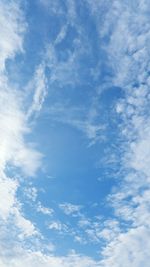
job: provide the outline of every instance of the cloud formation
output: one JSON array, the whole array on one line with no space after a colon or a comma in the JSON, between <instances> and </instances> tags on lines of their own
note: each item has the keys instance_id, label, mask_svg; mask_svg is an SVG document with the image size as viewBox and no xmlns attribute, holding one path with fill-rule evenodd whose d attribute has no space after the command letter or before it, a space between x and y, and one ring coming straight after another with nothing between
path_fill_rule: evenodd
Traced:
<instances>
[{"instance_id":1,"label":"cloud formation","mask_svg":"<svg viewBox=\"0 0 150 267\"><path fill-rule=\"evenodd\" d=\"M91 219L81 214L82 205L74 205L68 202L60 203L59 207L65 215L72 217L78 216L78 231L71 234L82 244L82 233L84 234L83 243L86 243L85 239L98 244L103 241L105 245L100 250L101 260L97 261L91 258L72 251L63 256L55 256L53 243L49 253L45 252L48 245L34 222L24 216L23 205L18 196L18 191L24 178L35 176L42 163L42 155L29 140L31 129L30 124L33 114L40 111L48 93L47 89L49 85L55 90L56 83L59 91L66 86L72 88L81 82L84 75L80 66L82 56L87 54L85 50L90 51L90 45L81 46L83 40L85 44L88 38L82 38L83 28L76 24L76 6L75 1L67 1L67 22L60 30L52 45L47 45L41 63L36 67L34 77L26 88L35 88L32 97L32 102L28 110L25 104L26 99L25 89L20 90L11 84L7 70L7 60L15 60L16 55L23 52L23 36L27 25L25 18L18 1L12 1L6 5L0 0L0 25L2 30L0 44L0 175L0 194L1 198L0 205L0 267L17 267L21 266L38 267L45 266L57 267L61 266L66 267L109 267L124 267L129 266L138 267L142 266L149 267L150 233L149 221L150 217L150 189L149 185L150 175L149 167L150 141L149 103L150 67L149 62L150 50L149 46L150 34L149 27L150 19L147 12L150 6L148 2L143 0L132 3L125 0L121 2L117 0L107 5L109 1L86 0L86 5L96 25L98 40L102 42L102 47L107 55L106 64L111 71L111 75L104 79L102 86L102 90L111 85L120 87L125 94L112 108L121 121L119 128L118 152L120 156L121 168L119 175L124 178L118 178L119 182L113 193L108 196L108 203L113 209L114 213L111 219ZM57 103L49 108L49 114L53 115L55 120L67 123L81 130L95 145L99 140L100 132L106 128L96 121L99 108L93 108L100 98L96 90L97 101L90 102L90 112L85 108L69 108L70 104ZM55 211L42 205L38 198L38 191L30 183L28 189L25 193L28 199L37 204L36 211L44 216L52 216ZM73 52L64 52L66 58L58 54L57 47L67 36L70 24L76 30L77 38L72 41ZM52 219L48 226L49 230L64 233L70 233L70 227L58 220ZM50 1L51 7L48 1L43 0L39 1L47 8L51 8L51 13L59 15L64 14L63 6L59 5L60 1ZM102 7L105 11L103 17L103 23L100 28L100 15ZM49 71L47 75L45 71L47 67Z\"/></svg>"}]
</instances>

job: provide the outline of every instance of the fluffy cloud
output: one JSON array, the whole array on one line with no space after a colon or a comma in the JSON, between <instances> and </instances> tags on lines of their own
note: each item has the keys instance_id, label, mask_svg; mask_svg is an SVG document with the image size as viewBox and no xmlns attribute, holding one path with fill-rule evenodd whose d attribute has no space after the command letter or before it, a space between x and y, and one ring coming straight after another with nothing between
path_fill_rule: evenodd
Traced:
<instances>
[{"instance_id":1,"label":"fluffy cloud","mask_svg":"<svg viewBox=\"0 0 150 267\"><path fill-rule=\"evenodd\" d=\"M0 184L0 194L1 198L0 205L0 218L5 221L6 221L13 208L13 207L16 202L16 197L15 197L18 186L18 182L15 180L10 179L8 178L3 175L3 178L1 175Z\"/></svg>"},{"instance_id":2,"label":"fluffy cloud","mask_svg":"<svg viewBox=\"0 0 150 267\"><path fill-rule=\"evenodd\" d=\"M146 228L144 226L129 230L128 232L124 234L120 234L115 241L109 244L104 252L103 256L107 259L103 261L102 262L100 266L110 266L117 267L124 266L122 267L133 265L131 266L139 267L144 264L144 266L148 267L150 258L149 254L150 244L149 239L150 233L150 229ZM145 247L145 243L146 241L146 245Z\"/></svg>"},{"instance_id":3,"label":"fluffy cloud","mask_svg":"<svg viewBox=\"0 0 150 267\"><path fill-rule=\"evenodd\" d=\"M148 222L150 217L149 206L149 179L150 175L149 168L149 146L150 142L149 133L150 128L149 105L149 58L150 54L149 45L150 34L148 25L149 23L149 17L146 12L149 8L149 3L137 0L135 6L130 3L127 5L126 1L121 2L115 1L111 4L111 8L108 11L104 25L104 30L100 33L100 38L109 35L110 37L108 44L105 48L107 51L110 65L113 73L112 84L119 86L124 90L125 97L117 105L116 110L123 121L120 127L120 132L121 142L119 142L121 159L120 159L123 172L121 184L114 194L110 195L109 202L111 199L114 209L116 218L118 222L117 231L112 230L114 235L109 234L109 242L107 242L102 254L104 258L99 266L112 266L116 267L125 266L149 266L149 244L150 230ZM144 244L147 244L146 249Z\"/></svg>"},{"instance_id":4,"label":"fluffy cloud","mask_svg":"<svg viewBox=\"0 0 150 267\"><path fill-rule=\"evenodd\" d=\"M40 165L41 157L40 153L35 150L32 145L25 142L24 136L30 131L27 124L26 116L22 107L23 106L22 102L22 98L19 93L9 86L4 78L0 83L0 129L1 129L0 134L1 153L0 154L0 168L5 169L7 163L13 164L13 165L22 169L25 174L30 175L34 175L37 169Z\"/></svg>"},{"instance_id":5,"label":"fluffy cloud","mask_svg":"<svg viewBox=\"0 0 150 267\"><path fill-rule=\"evenodd\" d=\"M68 255L69 256L64 257L60 257L48 256L41 253L40 251L34 252L17 247L16 247L14 252L13 250L14 257L11 257L10 252L9 254L7 250L7 254L1 253L1 260L0 262L2 267L17 267L21 265L22 267L26 266L33 267L41 267L44 265L45 267L49 267L49 266L53 267L57 267L61 266L66 267L96 267L100 266L93 260L88 257L84 257L81 255L76 254L73 252Z\"/></svg>"},{"instance_id":6,"label":"fluffy cloud","mask_svg":"<svg viewBox=\"0 0 150 267\"><path fill-rule=\"evenodd\" d=\"M13 60L16 54L23 51L23 33L26 27L26 23L24 21L24 17L19 5L19 1L10 1L7 5L2 1L0 1L0 25L2 30L0 44L0 119L0 148L1 146L0 155L0 193L1 197L0 206L0 222L2 226L3 232L0 233L0 243L2 244L4 238L6 247L11 238L10 233L8 235L8 229L13 228L13 240L34 235L37 231L32 223L24 217L21 204L17 197L17 192L19 185L20 187L21 179L16 178L21 174L30 176L34 176L41 163L41 154L34 148L32 144L28 143L25 136L30 132L23 101L23 92L21 92L12 86L7 75L7 69L6 64L8 59ZM15 175L11 174L10 178L8 174L10 170L10 168ZM10 226L12 222L14 226Z\"/></svg>"}]
</instances>

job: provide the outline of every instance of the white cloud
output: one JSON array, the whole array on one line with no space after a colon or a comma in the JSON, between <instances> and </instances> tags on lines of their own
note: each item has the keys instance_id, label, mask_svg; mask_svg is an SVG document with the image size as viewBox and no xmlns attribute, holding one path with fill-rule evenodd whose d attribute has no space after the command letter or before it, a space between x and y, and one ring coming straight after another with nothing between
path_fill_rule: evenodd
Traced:
<instances>
[{"instance_id":1,"label":"white cloud","mask_svg":"<svg viewBox=\"0 0 150 267\"><path fill-rule=\"evenodd\" d=\"M41 266L50 267L48 266L55 267L61 267L59 266L66 267L96 267L100 266L93 260L91 258L76 254L73 252L68 255L69 256L63 257L56 257L52 255L50 256L44 254L39 251L35 252L30 250L24 249L22 247L18 247L16 246L13 250L13 258L12 256L8 251L4 250L1 249L1 251L0 255L1 261L0 260L1 267L17 267L21 266L23 267L27 266L32 267L43 267Z\"/></svg>"},{"instance_id":2,"label":"white cloud","mask_svg":"<svg viewBox=\"0 0 150 267\"><path fill-rule=\"evenodd\" d=\"M38 201L37 207L37 211L42 213L46 215L52 215L54 212L55 211L51 208L49 208L42 206L43 205L39 202Z\"/></svg>"},{"instance_id":3,"label":"white cloud","mask_svg":"<svg viewBox=\"0 0 150 267\"><path fill-rule=\"evenodd\" d=\"M115 220L119 222L111 228L108 224L99 234L108 240L102 254L103 258L100 265L101 266L123 267L128 266L139 267L143 265L149 267L149 246L150 230L148 222L150 218L149 199L149 179L150 175L149 168L149 145L150 141L149 132L150 128L149 103L149 61L150 51L149 46L150 34L148 25L150 20L146 12L149 8L149 3L145 1L137 1L135 5L130 2L124 1L123 2L115 1L108 8L107 14L104 25L104 28L100 34L100 38L109 35L110 41L105 47L108 54L109 62L113 72L112 84L119 86L124 90L125 96L117 105L117 110L123 122L120 126L121 141L118 145L118 153L120 148L120 160L123 171L121 184L110 197L111 202L115 212Z\"/></svg>"},{"instance_id":4,"label":"white cloud","mask_svg":"<svg viewBox=\"0 0 150 267\"><path fill-rule=\"evenodd\" d=\"M78 205L76 205L69 203L61 203L63 204L59 204L60 209L62 209L65 214L68 215L75 215L73 216L78 215L80 214L80 209L81 211L82 206Z\"/></svg>"},{"instance_id":5,"label":"white cloud","mask_svg":"<svg viewBox=\"0 0 150 267\"><path fill-rule=\"evenodd\" d=\"M0 0L0 24L2 31L1 30L0 49L0 148L1 146L0 155L0 193L1 197L0 206L0 223L3 228L3 232L0 233L0 244L5 240L7 247L7 242L9 243L12 238L8 236L13 236L12 240L15 244L21 238L28 237L38 233L32 222L26 219L22 211L22 207L17 195L17 191L21 183L21 179L16 177L20 175L14 175L16 178L9 177L8 172L11 168L12 172L11 177L14 172L18 174L21 173L15 171L17 167L25 175L34 176L41 163L41 155L33 146L33 144L28 143L25 136L30 132L26 115L22 91L16 89L10 85L9 78L7 75L6 63L8 59L13 60L16 54L23 51L23 33L26 27L26 23L24 21L24 17L19 5L19 1L11 1L7 4ZM0 258L2 267L6 259L3 261L3 256Z\"/></svg>"},{"instance_id":6,"label":"white cloud","mask_svg":"<svg viewBox=\"0 0 150 267\"><path fill-rule=\"evenodd\" d=\"M13 1L6 5L0 1L0 22L2 30L2 37L0 41L1 64L0 75L0 144L1 148L0 153L0 173L1 195L1 203L0 207L1 213L1 218L5 220L12 214L17 204L17 200L16 195L19 184L18 180L10 178L6 175L7 167L10 166L16 167L20 167L25 174L30 175L34 175L36 171L40 164L41 156L38 152L25 142L24 135L28 133L29 129L26 120L26 116L23 110L22 98L20 92L17 92L14 88L10 87L9 83L8 78L5 74L5 64L7 59L14 57L16 52L22 51L22 33L26 25L23 22L22 12L17 4L17 2Z\"/></svg>"},{"instance_id":7,"label":"white cloud","mask_svg":"<svg viewBox=\"0 0 150 267\"><path fill-rule=\"evenodd\" d=\"M5 60L14 57L17 52L23 51L22 42L23 41L22 37L25 30L26 26L23 15L18 5L17 1L11 1L6 4L5 2L1 0L0 3L0 25L1 31L0 52L0 71L3 71L5 68Z\"/></svg>"},{"instance_id":8,"label":"white cloud","mask_svg":"<svg viewBox=\"0 0 150 267\"><path fill-rule=\"evenodd\" d=\"M34 89L33 96L33 100L29 108L28 112L28 116L29 118L34 114L35 114L40 111L42 107L47 94L47 79L45 73L45 64L43 63L38 66L35 72L35 74L32 81L29 84L26 89L26 91L30 89Z\"/></svg>"},{"instance_id":9,"label":"white cloud","mask_svg":"<svg viewBox=\"0 0 150 267\"><path fill-rule=\"evenodd\" d=\"M105 259L101 266L105 266L120 267L120 266L124 267L132 265L132 266L139 267L143 265L146 267L150 266L149 265L150 256L149 254L150 244L149 239L150 233L150 229L146 228L144 227L145 226L141 227L129 230L128 232L124 234L120 234L115 241L109 244L109 245L104 252L104 256L107 258Z\"/></svg>"},{"instance_id":10,"label":"white cloud","mask_svg":"<svg viewBox=\"0 0 150 267\"><path fill-rule=\"evenodd\" d=\"M78 42L74 42L74 51L72 54L71 51L70 51L66 53L66 60L59 60L55 46L51 45L48 46L47 49L45 57L47 66L50 69L51 73L50 80L50 84L56 83L58 84L60 88L64 86L65 85L73 86L78 83L80 82L79 79L79 58L82 53L83 53L83 48L81 45L81 40L78 40Z\"/></svg>"},{"instance_id":11,"label":"white cloud","mask_svg":"<svg viewBox=\"0 0 150 267\"><path fill-rule=\"evenodd\" d=\"M65 24L60 31L55 41L55 45L61 43L65 38L67 33L68 25L69 24Z\"/></svg>"},{"instance_id":12,"label":"white cloud","mask_svg":"<svg viewBox=\"0 0 150 267\"><path fill-rule=\"evenodd\" d=\"M141 135L140 139L135 142L132 142L131 147L131 153L129 157L130 159L130 166L136 170L142 172L147 176L149 176L150 174L149 165L150 167L150 134L149 136L150 125L146 125L147 130L145 134L145 124L144 124L141 130L143 130L142 137Z\"/></svg>"},{"instance_id":13,"label":"white cloud","mask_svg":"<svg viewBox=\"0 0 150 267\"><path fill-rule=\"evenodd\" d=\"M21 177L18 182L17 179L11 178L6 175L9 166L19 177L18 167L25 176L34 176L41 165L41 160L42 156L36 149L34 144L27 142L27 137L31 130L28 123L29 116L26 115L27 112L24 103L24 97L21 90L17 90L10 85L9 81L9 77L6 76L5 67L7 59L14 59L16 54L23 51L23 32L26 27L23 16L19 6L19 1L13 1L5 4L0 0L0 24L1 28L0 51L0 124L0 144L1 148L0 155L0 193L1 197L0 206L0 223L1 227L0 236L0 267L17 267L21 266L38 267L46 266L57 267L63 266L64 267L93 267L97 266L96 262L90 258L72 253L64 257L57 257L50 253L47 255L42 252L46 246L41 246L39 244L43 239L34 224L23 214L21 202L19 200L17 190L21 183ZM36 87L32 105L30 109L30 114L40 110L46 94L44 67L40 65L37 70L34 80ZM61 225L57 222L52 222L49 228L64 231L69 231L65 225ZM31 199L36 202L37 192L34 188L26 194L31 193ZM49 215L51 210L39 205L39 211ZM57 72L64 73L62 68ZM40 250L36 248L40 246Z\"/></svg>"},{"instance_id":14,"label":"white cloud","mask_svg":"<svg viewBox=\"0 0 150 267\"><path fill-rule=\"evenodd\" d=\"M99 244L103 241L108 242L114 239L120 232L120 225L118 221L114 219L107 220L103 218L96 217L92 218L87 218L83 216L82 216L80 220L78 222L78 227L80 228L81 232L84 237L84 240L88 243L95 243Z\"/></svg>"},{"instance_id":15,"label":"white cloud","mask_svg":"<svg viewBox=\"0 0 150 267\"><path fill-rule=\"evenodd\" d=\"M53 94L53 87L57 89L58 92L63 89L64 91L64 95L63 99L61 98L61 102L54 102L50 104L49 113L51 115L51 119L67 124L75 128L84 133L86 137L90 140L90 145L92 145L99 141L104 140L104 135L105 125L97 122L98 120L97 108L94 107L94 103L90 104L90 107L75 107L75 113L73 107L69 104L71 99L67 95L67 100L64 88L74 88L78 85L82 85L85 89L86 85L84 69L84 64L82 67L82 58L89 56L92 56L92 50L91 43L82 24L78 22L77 15L77 6L76 1L72 0L66 1L66 9L63 9L63 6L60 0L54 2L45 0L40 0L40 3L44 6L46 11L61 15L66 18L65 22L61 24L60 29L54 41L47 45L45 54L44 61L45 66L49 69L49 77L46 77L50 88L52 88L49 92ZM63 41L67 40L69 31L70 24L72 28L73 27L76 33L74 37L71 37L70 44L71 42L70 48L64 49L58 51L57 45ZM64 98L66 101L67 105L62 103ZM95 117L90 115L95 113ZM91 71L89 68L89 74ZM99 103L96 104L99 106Z\"/></svg>"},{"instance_id":16,"label":"white cloud","mask_svg":"<svg viewBox=\"0 0 150 267\"><path fill-rule=\"evenodd\" d=\"M63 230L64 226L61 222L57 221L54 221L52 222L48 225L48 228L51 230L61 231L60 232Z\"/></svg>"},{"instance_id":17,"label":"white cloud","mask_svg":"<svg viewBox=\"0 0 150 267\"><path fill-rule=\"evenodd\" d=\"M34 187L29 187L25 189L24 192L26 197L31 200L35 202L37 198L38 193L36 188Z\"/></svg>"},{"instance_id":18,"label":"white cloud","mask_svg":"<svg viewBox=\"0 0 150 267\"><path fill-rule=\"evenodd\" d=\"M37 231L35 227L31 221L26 219L23 214L21 214L20 208L17 207L13 209L14 222L16 227L20 230L19 233L20 231L19 238L25 239L23 238L27 237L32 236L37 234Z\"/></svg>"},{"instance_id":19,"label":"white cloud","mask_svg":"<svg viewBox=\"0 0 150 267\"><path fill-rule=\"evenodd\" d=\"M18 186L18 182L15 180L10 179L6 177L3 174L3 178L1 175L0 184L0 198L1 196L0 205L0 218L1 218L6 221L14 206L16 202L16 193Z\"/></svg>"},{"instance_id":20,"label":"white cloud","mask_svg":"<svg viewBox=\"0 0 150 267\"><path fill-rule=\"evenodd\" d=\"M79 220L78 225L78 226L82 228L86 228L86 227L91 225L91 221L87 218L83 217Z\"/></svg>"},{"instance_id":21,"label":"white cloud","mask_svg":"<svg viewBox=\"0 0 150 267\"><path fill-rule=\"evenodd\" d=\"M0 169L4 169L7 163L9 163L21 168L26 175L34 175L36 171L40 165L41 159L41 154L34 149L31 144L27 144L24 137L29 131L29 129L26 120L26 116L23 111L21 107L22 100L20 95L18 96L17 92L10 88L8 84L4 83L0 85L0 130L1 128L0 135L1 152L0 155Z\"/></svg>"},{"instance_id":22,"label":"white cloud","mask_svg":"<svg viewBox=\"0 0 150 267\"><path fill-rule=\"evenodd\" d=\"M48 225L48 229L51 230L55 231L59 234L64 236L65 235L72 235L72 229L66 224L58 220L53 220L55 221L51 221Z\"/></svg>"},{"instance_id":23,"label":"white cloud","mask_svg":"<svg viewBox=\"0 0 150 267\"><path fill-rule=\"evenodd\" d=\"M149 221L150 217L149 196L149 145L150 141L149 104L149 72L150 68L149 61L150 52L149 47L150 34L149 29L149 18L145 11L149 9L149 2L137 0L137 6L131 3L114 1L108 11L105 21L104 29L100 34L100 38L111 33L109 44L106 48L115 76L111 84L123 87L125 91L125 99L117 105L117 110L123 121L121 128L124 145L121 144L122 154L121 162L127 175L124 177L123 184L116 193L110 196L115 210L115 220L107 221L102 224L85 220L80 220L79 225L93 242L99 242L103 237L107 242L102 254L104 259L100 262L96 262L90 258L72 253L64 257L56 257L52 254L46 255L42 251L36 250L34 246L28 244L28 250L25 245L27 237L32 237L39 234L33 223L24 217L16 195L19 184L16 180L6 176L5 170L8 165L20 168L25 175L33 176L41 165L41 154L35 149L33 144L27 143L25 137L30 131L21 93L10 87L8 79L4 74L6 60L14 57L17 52L22 50L22 34L26 26L23 22L22 14L16 1L12 1L5 6L0 0L0 24L2 31L2 37L0 43L0 66L0 144L1 148L0 155L0 183L1 187L0 192L1 197L0 210L2 229L0 235L0 267L17 267L21 266L38 267L44 266L59 267L89 267L104 266L124 267L129 266L138 267L142 266L149 267L150 233ZM66 85L72 85L73 71L78 69L78 59L77 46L75 54L71 55L65 63L59 64L54 49L48 48L48 67L53 69L51 81ZM30 113L40 110L46 94L44 67L40 65L36 72L35 79L36 88ZM100 130L99 125L94 125L92 119L83 121L69 117L68 121L87 133L90 139L94 139ZM79 214L81 207L68 203L64 203L59 205L66 215ZM55 230L63 233L70 231L66 225L58 221L52 221L48 226L50 230ZM51 211L39 204L39 211L47 214ZM65 38L65 29L58 37L58 42ZM94 1L92 12L97 13L95 7L98 3ZM12 247L8 249L9 242L4 244L4 240L10 241ZM36 193L32 191L32 199L36 200ZM10 232L8 237L7 226L15 231ZM52 5L56 11L59 1ZM5 227L3 223L8 219L9 218ZM78 241L81 241L81 237L77 236ZM10 218L15 224L10 224ZM79 80L77 75L74 80ZM22 238L22 244L18 241ZM81 43L80 39L79 48Z\"/></svg>"}]
</instances>

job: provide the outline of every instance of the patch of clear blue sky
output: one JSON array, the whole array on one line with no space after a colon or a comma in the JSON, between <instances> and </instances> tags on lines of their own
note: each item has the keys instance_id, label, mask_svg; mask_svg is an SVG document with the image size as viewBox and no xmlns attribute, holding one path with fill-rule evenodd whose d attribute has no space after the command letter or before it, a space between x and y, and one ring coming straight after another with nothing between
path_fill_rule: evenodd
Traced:
<instances>
[{"instance_id":1,"label":"patch of clear blue sky","mask_svg":"<svg viewBox=\"0 0 150 267\"><path fill-rule=\"evenodd\" d=\"M118 126L120 122L116 116L114 110L115 104L117 100L123 97L121 88L111 87L111 78L113 74L107 59L107 52L104 48L110 36L100 39L94 18L91 14L87 4L83 1L76 1L77 16L74 23L68 22L66 1L59 1L63 11L62 14L57 15L49 10L44 8L38 1L28 1L26 7L26 18L28 22L28 28L25 40L25 53L17 57L15 61L15 65L20 76L14 77L23 87L31 78L38 64L40 63L48 44L53 46L58 65L66 63L67 65L68 57L76 53L75 63L73 63L72 70L66 68L66 72L63 73L63 79L57 76L55 82L51 81L51 76L55 67L47 66L46 73L48 80L48 94L42 111L35 126L33 134L30 139L36 141L40 150L44 154L43 165L43 171L38 173L38 178L32 182L39 189L44 188L45 192L40 191L38 199L42 202L42 205L55 209L55 219L65 223L66 220L74 228L74 222L72 217L65 217L58 207L60 203L67 202L75 204L83 205L83 213L92 220L96 216L100 215L108 218L112 215L110 210L106 204L106 196L111 192L112 188L116 185L115 174L119 168L119 161L112 164L107 162L116 151L118 144ZM95 246L90 244L84 246L74 242L72 237L66 234L62 236L46 228L44 216L34 214L32 208L26 203L24 208L30 217L33 216L37 224L48 239L53 240L57 243L59 253L71 248L81 252L83 251L89 254L95 254ZM90 142L85 133L70 123L65 122L70 115L73 120L78 119L84 123L93 105L98 114L92 123L104 125L105 129L102 132L102 138L89 147ZM64 39L58 44L54 43L61 29L67 22L68 26ZM75 40L80 41L82 46L79 50L79 55L75 44ZM8 61L8 73L13 68L14 63ZM58 112L57 107L59 104L64 110L64 115ZM51 113L50 109L54 107L56 112ZM91 207L96 202L97 206ZM98 178L103 179L98 182ZM74 109L78 110L74 113Z\"/></svg>"}]
</instances>

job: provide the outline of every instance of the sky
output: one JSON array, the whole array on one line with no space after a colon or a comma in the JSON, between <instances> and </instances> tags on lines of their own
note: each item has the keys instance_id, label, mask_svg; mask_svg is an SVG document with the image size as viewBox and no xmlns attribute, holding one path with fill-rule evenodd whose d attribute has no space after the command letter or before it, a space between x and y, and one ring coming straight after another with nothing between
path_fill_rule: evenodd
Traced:
<instances>
[{"instance_id":1,"label":"sky","mask_svg":"<svg viewBox=\"0 0 150 267\"><path fill-rule=\"evenodd\" d=\"M0 267L7 267L122 267L149 267L150 255L150 120L149 104L150 100L150 14L150 2L145 0L0 0L0 189Z\"/></svg>"}]
</instances>

